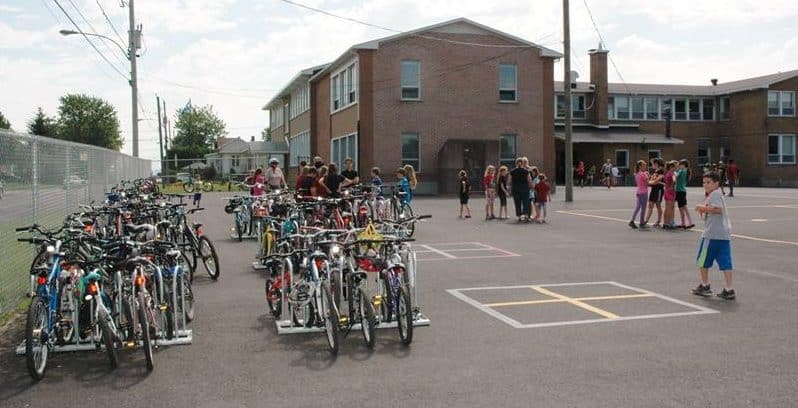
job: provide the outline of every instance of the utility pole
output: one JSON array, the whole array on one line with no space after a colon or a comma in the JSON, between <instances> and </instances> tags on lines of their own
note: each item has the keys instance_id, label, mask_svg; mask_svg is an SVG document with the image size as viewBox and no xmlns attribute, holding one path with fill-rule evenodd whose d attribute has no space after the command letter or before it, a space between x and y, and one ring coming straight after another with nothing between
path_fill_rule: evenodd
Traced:
<instances>
[{"instance_id":1,"label":"utility pole","mask_svg":"<svg viewBox=\"0 0 798 408\"><path fill-rule=\"evenodd\" d=\"M565 105L565 140L564 144L565 152L565 161L564 165L565 173L565 202L573 202L573 155L572 132L572 97L571 86L570 41L569 0L563 0L563 25L564 31L563 35L564 43L564 83Z\"/></svg>"},{"instance_id":2,"label":"utility pole","mask_svg":"<svg viewBox=\"0 0 798 408\"><path fill-rule=\"evenodd\" d=\"M132 124L133 128L132 137L132 152L134 157L139 157L139 134L138 111L138 99L136 58L140 35L140 31L135 27L134 0L128 0L129 16L129 43L128 56L131 67L131 77L130 81L132 98Z\"/></svg>"},{"instance_id":3,"label":"utility pole","mask_svg":"<svg viewBox=\"0 0 798 408\"><path fill-rule=\"evenodd\" d=\"M160 99L158 95L156 95L156 98L158 117L159 145L160 149L160 156L159 154L161 169L161 174L163 177L164 171L164 152L163 143L162 122L161 107L160 103Z\"/></svg>"}]
</instances>

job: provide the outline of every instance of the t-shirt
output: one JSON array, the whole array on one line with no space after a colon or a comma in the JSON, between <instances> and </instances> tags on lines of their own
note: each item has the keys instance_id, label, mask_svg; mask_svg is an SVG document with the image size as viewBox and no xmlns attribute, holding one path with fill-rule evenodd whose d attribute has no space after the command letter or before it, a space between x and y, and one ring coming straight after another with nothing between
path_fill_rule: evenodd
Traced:
<instances>
[{"instance_id":1,"label":"t-shirt","mask_svg":"<svg viewBox=\"0 0 798 408\"><path fill-rule=\"evenodd\" d=\"M353 180L358 177L358 173L357 171L353 169L354 170L345 170L341 171L340 175L346 178L346 179Z\"/></svg>"},{"instance_id":2,"label":"t-shirt","mask_svg":"<svg viewBox=\"0 0 798 408\"><path fill-rule=\"evenodd\" d=\"M506 190L507 177L509 177L505 174L506 175L499 175L498 178L497 190L498 194L503 195L505 195L504 190L503 192L502 187L503 185Z\"/></svg>"},{"instance_id":3,"label":"t-shirt","mask_svg":"<svg viewBox=\"0 0 798 408\"><path fill-rule=\"evenodd\" d=\"M325 188L321 185L321 179L322 178L318 177L313 181L313 188L315 191L315 196L322 197L327 197L330 195L329 194Z\"/></svg>"},{"instance_id":4,"label":"t-shirt","mask_svg":"<svg viewBox=\"0 0 798 408\"><path fill-rule=\"evenodd\" d=\"M670 192L674 192L674 184L673 177L674 173L671 171L669 171L665 173L664 180L665 185L664 189L666 193Z\"/></svg>"},{"instance_id":5,"label":"t-shirt","mask_svg":"<svg viewBox=\"0 0 798 408\"><path fill-rule=\"evenodd\" d=\"M675 190L678 192L686 192L687 183L688 175L688 169L678 169L676 172L676 177L677 177L676 181Z\"/></svg>"},{"instance_id":6,"label":"t-shirt","mask_svg":"<svg viewBox=\"0 0 798 408\"><path fill-rule=\"evenodd\" d=\"M489 174L483 177L483 187L487 189L489 188L491 189L495 189L496 187L496 179L495 175Z\"/></svg>"},{"instance_id":7,"label":"t-shirt","mask_svg":"<svg viewBox=\"0 0 798 408\"><path fill-rule=\"evenodd\" d=\"M280 168L276 168L272 169L271 167L265 171L266 179L269 186L273 186L278 188L282 186L284 178L283 172Z\"/></svg>"},{"instance_id":8,"label":"t-shirt","mask_svg":"<svg viewBox=\"0 0 798 408\"><path fill-rule=\"evenodd\" d=\"M408 203L412 200L412 190L409 181L405 176L399 179L398 186L400 191L405 192L402 199L403 202Z\"/></svg>"},{"instance_id":9,"label":"t-shirt","mask_svg":"<svg viewBox=\"0 0 798 408\"><path fill-rule=\"evenodd\" d=\"M300 194L305 195L311 195L311 188L314 186L315 180L313 177L307 176L303 176L305 177L301 177L301 183L297 189Z\"/></svg>"},{"instance_id":10,"label":"t-shirt","mask_svg":"<svg viewBox=\"0 0 798 408\"><path fill-rule=\"evenodd\" d=\"M738 177L739 171L739 167L735 164L730 164L727 169L728 179L731 181L736 181Z\"/></svg>"},{"instance_id":11,"label":"t-shirt","mask_svg":"<svg viewBox=\"0 0 798 408\"><path fill-rule=\"evenodd\" d=\"M265 182L265 177L261 174L262 175L258 175L254 176L253 183L255 185L252 189L251 194L255 196L259 196L264 194L264 190L263 185Z\"/></svg>"},{"instance_id":12,"label":"t-shirt","mask_svg":"<svg viewBox=\"0 0 798 408\"><path fill-rule=\"evenodd\" d=\"M611 173L613 167L611 164L607 163L606 163L602 166L601 170L603 174L608 175Z\"/></svg>"},{"instance_id":13,"label":"t-shirt","mask_svg":"<svg viewBox=\"0 0 798 408\"><path fill-rule=\"evenodd\" d=\"M534 186L535 194L535 202L539 203L543 203L548 201L549 194L550 190L550 187L546 181L540 181Z\"/></svg>"},{"instance_id":14,"label":"t-shirt","mask_svg":"<svg viewBox=\"0 0 798 408\"><path fill-rule=\"evenodd\" d=\"M528 182L529 172L527 169L520 167L515 167L510 173L511 181L511 185L514 192L528 192L530 188Z\"/></svg>"},{"instance_id":15,"label":"t-shirt","mask_svg":"<svg viewBox=\"0 0 798 408\"><path fill-rule=\"evenodd\" d=\"M648 194L648 183L649 177L648 173L644 171L640 171L635 176L637 188L637 194Z\"/></svg>"},{"instance_id":16,"label":"t-shirt","mask_svg":"<svg viewBox=\"0 0 798 408\"><path fill-rule=\"evenodd\" d=\"M377 195L382 196L382 188L383 182L381 178L377 176L372 178L371 183L374 187L374 191Z\"/></svg>"},{"instance_id":17,"label":"t-shirt","mask_svg":"<svg viewBox=\"0 0 798 408\"><path fill-rule=\"evenodd\" d=\"M724 199L720 189L715 189L705 199L704 204L709 206L724 209L722 214L704 214L705 227L701 237L712 240L730 240L730 234L731 224L728 215Z\"/></svg>"},{"instance_id":18,"label":"t-shirt","mask_svg":"<svg viewBox=\"0 0 798 408\"><path fill-rule=\"evenodd\" d=\"M303 187L305 178L307 177L300 175L297 178L295 186L295 190L296 188L297 192L301 192L301 190Z\"/></svg>"},{"instance_id":19,"label":"t-shirt","mask_svg":"<svg viewBox=\"0 0 798 408\"><path fill-rule=\"evenodd\" d=\"M341 183L344 179L344 176L337 174L335 175L327 175L325 178L325 182L326 186L330 189L331 193L330 194L331 197L339 197L338 189Z\"/></svg>"},{"instance_id":20,"label":"t-shirt","mask_svg":"<svg viewBox=\"0 0 798 408\"><path fill-rule=\"evenodd\" d=\"M460 178L459 181L459 193L461 196L465 196L469 195L470 191L470 184L467 178Z\"/></svg>"}]
</instances>

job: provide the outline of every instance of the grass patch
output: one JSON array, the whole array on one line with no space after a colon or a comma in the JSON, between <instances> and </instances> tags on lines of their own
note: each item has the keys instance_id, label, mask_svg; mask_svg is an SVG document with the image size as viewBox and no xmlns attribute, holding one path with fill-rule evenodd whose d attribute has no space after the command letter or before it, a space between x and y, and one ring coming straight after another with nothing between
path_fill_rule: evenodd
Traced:
<instances>
[{"instance_id":1,"label":"grass patch","mask_svg":"<svg viewBox=\"0 0 798 408\"><path fill-rule=\"evenodd\" d=\"M160 189L163 192L169 194L187 194L183 188L182 183L170 183L172 184L167 184ZM213 181L213 191L227 191L228 187L228 182L219 182Z\"/></svg>"}]
</instances>

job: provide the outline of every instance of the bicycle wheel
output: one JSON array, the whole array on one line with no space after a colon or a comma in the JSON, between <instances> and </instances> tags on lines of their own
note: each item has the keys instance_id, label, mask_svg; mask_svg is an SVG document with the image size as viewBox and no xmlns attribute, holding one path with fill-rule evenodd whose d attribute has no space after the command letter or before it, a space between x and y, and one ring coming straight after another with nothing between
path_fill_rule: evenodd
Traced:
<instances>
[{"instance_id":1,"label":"bicycle wheel","mask_svg":"<svg viewBox=\"0 0 798 408\"><path fill-rule=\"evenodd\" d=\"M213 184L210 182L206 182L202 184L202 191L207 192L212 192L213 190Z\"/></svg>"},{"instance_id":2,"label":"bicycle wheel","mask_svg":"<svg viewBox=\"0 0 798 408\"><path fill-rule=\"evenodd\" d=\"M360 319L361 327L366 345L370 349L374 347L376 339L376 319L374 307L363 288L358 288L358 312Z\"/></svg>"},{"instance_id":3,"label":"bicycle wheel","mask_svg":"<svg viewBox=\"0 0 798 408\"><path fill-rule=\"evenodd\" d=\"M201 236L199 240L199 251L202 258L204 267L209 275L213 280L217 280L220 274L220 271L218 257L215 248L209 239L205 236Z\"/></svg>"},{"instance_id":4,"label":"bicycle wheel","mask_svg":"<svg viewBox=\"0 0 798 408\"><path fill-rule=\"evenodd\" d=\"M280 287L274 288L274 281L270 278L265 281L265 294L267 302L268 307L268 311L272 314L275 319L279 318L282 311L282 291Z\"/></svg>"},{"instance_id":5,"label":"bicycle wheel","mask_svg":"<svg viewBox=\"0 0 798 408\"><path fill-rule=\"evenodd\" d=\"M405 202L406 203L402 203L399 212L399 217L402 219L406 219L412 217L413 215L412 206L411 208L410 204Z\"/></svg>"},{"instance_id":6,"label":"bicycle wheel","mask_svg":"<svg viewBox=\"0 0 798 408\"><path fill-rule=\"evenodd\" d=\"M110 323L109 324L110 317L106 312L100 311L98 318L98 322L101 333L101 337L112 368L118 368L118 358L115 339L116 337L115 333L112 331Z\"/></svg>"},{"instance_id":7,"label":"bicycle wheel","mask_svg":"<svg viewBox=\"0 0 798 408\"><path fill-rule=\"evenodd\" d=\"M195 313L194 310L194 296L190 280L183 276L179 279L182 283L183 287L182 300L179 296L178 301L178 307L181 307L182 312L185 316L186 322L190 322L194 320Z\"/></svg>"},{"instance_id":8,"label":"bicycle wheel","mask_svg":"<svg viewBox=\"0 0 798 408\"><path fill-rule=\"evenodd\" d=\"M412 321L413 317L411 300L406 288L403 286L399 288L397 295L398 297L396 316L397 318L397 325L401 342L406 345L408 345L412 342L413 336L413 328Z\"/></svg>"},{"instance_id":9,"label":"bicycle wheel","mask_svg":"<svg viewBox=\"0 0 798 408\"><path fill-rule=\"evenodd\" d=\"M333 302L329 283L325 281L322 283L321 302L321 317L324 319L325 331L329 349L332 354L337 355L339 348L339 318L336 306Z\"/></svg>"},{"instance_id":10,"label":"bicycle wheel","mask_svg":"<svg viewBox=\"0 0 798 408\"><path fill-rule=\"evenodd\" d=\"M143 291L138 292L138 317L141 328L141 333L143 346L146 360L147 370L151 372L154 368L154 354L150 329L150 325L146 311L149 306L146 301L146 299Z\"/></svg>"},{"instance_id":11,"label":"bicycle wheel","mask_svg":"<svg viewBox=\"0 0 798 408\"><path fill-rule=\"evenodd\" d=\"M387 277L384 273L381 280L382 284L380 285L382 301L380 307L381 317L381 321L386 322L391 322L392 318L393 310L393 298L390 286L388 282Z\"/></svg>"},{"instance_id":12,"label":"bicycle wheel","mask_svg":"<svg viewBox=\"0 0 798 408\"><path fill-rule=\"evenodd\" d=\"M182 187L186 193L193 193L194 189L194 187L193 183L185 182L187 183L183 183Z\"/></svg>"},{"instance_id":13,"label":"bicycle wheel","mask_svg":"<svg viewBox=\"0 0 798 408\"><path fill-rule=\"evenodd\" d=\"M240 243L243 239L243 228L242 221L240 216L236 216L235 219L235 224L234 229L235 227L235 233Z\"/></svg>"},{"instance_id":14,"label":"bicycle wheel","mask_svg":"<svg viewBox=\"0 0 798 408\"><path fill-rule=\"evenodd\" d=\"M25 337L25 351L27 370L34 381L39 381L44 377L49 351L49 347L47 343L47 333L48 307L44 299L39 297L35 297L29 307L26 324Z\"/></svg>"},{"instance_id":15,"label":"bicycle wheel","mask_svg":"<svg viewBox=\"0 0 798 408\"><path fill-rule=\"evenodd\" d=\"M62 346L71 341L74 335L74 322L80 317L76 311L77 307L74 297L74 288L71 281L66 281L59 286L58 299L57 304L59 308L56 312L55 333L56 344Z\"/></svg>"}]
</instances>

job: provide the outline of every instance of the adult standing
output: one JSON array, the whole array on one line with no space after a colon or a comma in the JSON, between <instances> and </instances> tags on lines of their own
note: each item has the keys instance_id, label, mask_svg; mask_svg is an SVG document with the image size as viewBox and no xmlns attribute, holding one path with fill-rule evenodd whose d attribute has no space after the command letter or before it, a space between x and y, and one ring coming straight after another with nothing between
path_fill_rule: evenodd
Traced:
<instances>
[{"instance_id":1,"label":"adult standing","mask_svg":"<svg viewBox=\"0 0 798 408\"><path fill-rule=\"evenodd\" d=\"M275 158L271 158L269 162L269 167L265 173L265 178L268 185L271 191L277 190L285 187L287 184L285 180L284 174L282 170L279 166L279 160Z\"/></svg>"},{"instance_id":2,"label":"adult standing","mask_svg":"<svg viewBox=\"0 0 798 408\"><path fill-rule=\"evenodd\" d=\"M729 197L734 197L733 192L734 186L738 183L740 172L739 168L733 160L729 160L727 168L727 176L729 187Z\"/></svg>"},{"instance_id":3,"label":"adult standing","mask_svg":"<svg viewBox=\"0 0 798 408\"><path fill-rule=\"evenodd\" d=\"M611 159L607 159L605 163L603 164L601 168L601 172L604 178L605 179L603 179L606 184L608 189L611 188L612 180L612 171L613 167Z\"/></svg>"},{"instance_id":4,"label":"adult standing","mask_svg":"<svg viewBox=\"0 0 798 408\"><path fill-rule=\"evenodd\" d=\"M324 162L320 156L315 156L313 160L314 164L314 166L317 170L317 172L320 171L322 166L324 166Z\"/></svg>"},{"instance_id":5,"label":"adult standing","mask_svg":"<svg viewBox=\"0 0 798 408\"><path fill-rule=\"evenodd\" d=\"M520 157L516 159L516 167L510 173L511 185L516 215L519 222L525 221L529 222L530 210L529 204L530 190L532 183L530 173L525 166L524 159Z\"/></svg>"},{"instance_id":6,"label":"adult standing","mask_svg":"<svg viewBox=\"0 0 798 408\"><path fill-rule=\"evenodd\" d=\"M341 187L347 187L357 185L359 182L359 176L357 171L353 167L353 162L352 158L347 157L344 161L344 170L339 174L346 179L341 183Z\"/></svg>"}]
</instances>

